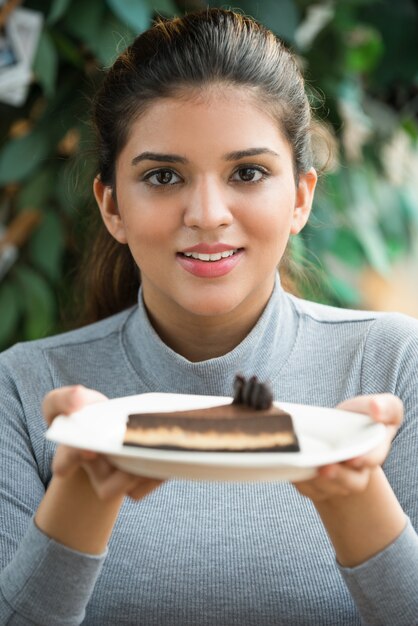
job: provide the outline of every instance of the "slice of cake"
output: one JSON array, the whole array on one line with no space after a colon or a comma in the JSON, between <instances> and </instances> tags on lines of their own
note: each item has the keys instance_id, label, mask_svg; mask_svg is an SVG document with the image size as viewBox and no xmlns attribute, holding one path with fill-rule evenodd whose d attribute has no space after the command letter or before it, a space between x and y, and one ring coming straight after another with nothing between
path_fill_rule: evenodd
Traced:
<instances>
[{"instance_id":1,"label":"slice of cake","mask_svg":"<svg viewBox=\"0 0 418 626\"><path fill-rule=\"evenodd\" d=\"M129 415L124 441L124 445L170 449L240 452L247 451L299 451L299 445L290 414L273 405L271 392L266 385L257 381L256 377L252 377L247 381L241 376L237 376L234 383L234 398L231 404L192 410L169 412L135 414Z\"/></svg>"}]
</instances>

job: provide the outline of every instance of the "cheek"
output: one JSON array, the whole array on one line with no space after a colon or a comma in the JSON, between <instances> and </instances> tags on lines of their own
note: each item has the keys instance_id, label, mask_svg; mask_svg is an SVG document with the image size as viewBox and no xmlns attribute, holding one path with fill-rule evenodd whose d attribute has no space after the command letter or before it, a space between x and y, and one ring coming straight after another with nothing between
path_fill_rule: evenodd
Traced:
<instances>
[{"instance_id":1,"label":"cheek","mask_svg":"<svg viewBox=\"0 0 418 626\"><path fill-rule=\"evenodd\" d=\"M294 195L289 194L287 198L281 197L280 201L260 206L260 210L249 228L251 229L251 237L255 243L254 250L257 255L257 262L261 268L264 267L277 266L280 262L286 248L291 232ZM263 251L260 256L260 249Z\"/></svg>"},{"instance_id":2,"label":"cheek","mask_svg":"<svg viewBox=\"0 0 418 626\"><path fill-rule=\"evenodd\" d=\"M281 202L268 205L264 205L260 211L256 212L252 219L251 228L251 235L267 245L276 245L289 237L294 207L285 202Z\"/></svg>"},{"instance_id":3,"label":"cheek","mask_svg":"<svg viewBox=\"0 0 418 626\"><path fill-rule=\"evenodd\" d=\"M150 213L137 211L135 218L125 220L125 226L128 245L134 258L139 266L143 265L145 267L147 263L155 263L155 260L158 256L159 264L163 262L164 256L172 251L175 239L175 234L169 222L161 212L155 212Z\"/></svg>"}]
</instances>

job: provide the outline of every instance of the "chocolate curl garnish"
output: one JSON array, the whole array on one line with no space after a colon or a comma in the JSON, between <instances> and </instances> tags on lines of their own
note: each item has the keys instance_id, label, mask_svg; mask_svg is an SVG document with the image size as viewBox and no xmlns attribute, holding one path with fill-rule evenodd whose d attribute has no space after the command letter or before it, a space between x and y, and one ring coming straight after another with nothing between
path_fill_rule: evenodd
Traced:
<instances>
[{"instance_id":1,"label":"chocolate curl garnish","mask_svg":"<svg viewBox=\"0 0 418 626\"><path fill-rule=\"evenodd\" d=\"M245 378L241 375L236 375L233 383L234 395L233 404L242 404L243 402L243 393L242 395L244 384L245 386Z\"/></svg>"},{"instance_id":2,"label":"chocolate curl garnish","mask_svg":"<svg viewBox=\"0 0 418 626\"><path fill-rule=\"evenodd\" d=\"M271 390L266 383L258 383L256 391L256 395L253 406L259 410L265 410L271 407L273 402L273 395Z\"/></svg>"},{"instance_id":3,"label":"chocolate curl garnish","mask_svg":"<svg viewBox=\"0 0 418 626\"><path fill-rule=\"evenodd\" d=\"M257 394L257 388L258 382L256 376L251 376L248 381L245 381L242 394L243 396L243 403L248 406L255 408L253 402Z\"/></svg>"},{"instance_id":4,"label":"chocolate curl garnish","mask_svg":"<svg viewBox=\"0 0 418 626\"><path fill-rule=\"evenodd\" d=\"M243 404L258 410L263 410L267 409L272 405L273 397L271 390L267 384L259 382L256 376L252 376L248 381L241 375L236 375L234 382L234 395L233 404Z\"/></svg>"}]
</instances>

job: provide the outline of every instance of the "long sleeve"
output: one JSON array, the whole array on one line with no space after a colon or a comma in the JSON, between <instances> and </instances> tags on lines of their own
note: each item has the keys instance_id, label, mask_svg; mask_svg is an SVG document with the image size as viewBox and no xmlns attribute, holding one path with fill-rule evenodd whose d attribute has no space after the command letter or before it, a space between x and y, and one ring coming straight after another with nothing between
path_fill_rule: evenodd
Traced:
<instances>
[{"instance_id":1,"label":"long sleeve","mask_svg":"<svg viewBox=\"0 0 418 626\"><path fill-rule=\"evenodd\" d=\"M35 623L45 626L75 626L82 623L85 615L85 609L99 574L106 555L97 557L76 552L43 535L32 521L12 560L1 573L0 623L23 626Z\"/></svg>"},{"instance_id":2,"label":"long sleeve","mask_svg":"<svg viewBox=\"0 0 418 626\"><path fill-rule=\"evenodd\" d=\"M47 477L42 475L42 451L45 445L43 436L30 438L24 412L15 383L7 373L7 368L1 367L0 372L0 418L1 422L0 453L1 474L0 479L0 624L27 625L34 623L55 626L80 624L84 617L85 609L101 568L105 556L96 557L78 553L67 548L50 539L38 530L32 519L37 507L45 492Z\"/></svg>"},{"instance_id":3,"label":"long sleeve","mask_svg":"<svg viewBox=\"0 0 418 626\"><path fill-rule=\"evenodd\" d=\"M418 623L418 470L417 458L418 438L418 338L416 321L400 316L393 316L389 318L382 318L372 327L368 337L362 371L363 393L369 393L390 390L401 398L404 404L405 415L403 424L396 436L389 455L384 465L385 472L408 518L408 522L403 532L390 546L366 562L354 568L339 568L365 624L373 626L408 626ZM399 318L403 325L393 325Z\"/></svg>"},{"instance_id":4,"label":"long sleeve","mask_svg":"<svg viewBox=\"0 0 418 626\"><path fill-rule=\"evenodd\" d=\"M418 623L418 537L409 520L406 527L399 537L388 547L365 563L353 568L344 568L340 566L339 569L356 603L364 624L370 626L410 626Z\"/></svg>"}]
</instances>

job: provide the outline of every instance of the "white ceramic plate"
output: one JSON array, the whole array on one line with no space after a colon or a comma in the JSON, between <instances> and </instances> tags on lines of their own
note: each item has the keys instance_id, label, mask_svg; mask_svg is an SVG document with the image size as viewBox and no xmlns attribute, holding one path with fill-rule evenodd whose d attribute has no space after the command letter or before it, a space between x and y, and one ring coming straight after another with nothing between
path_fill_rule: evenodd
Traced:
<instances>
[{"instance_id":1,"label":"white ceramic plate","mask_svg":"<svg viewBox=\"0 0 418 626\"><path fill-rule=\"evenodd\" d=\"M135 474L163 479L174 478L223 481L294 481L306 479L314 475L317 467L362 455L375 447L385 438L385 426L372 422L366 415L333 409L286 403L274 403L292 415L301 448L301 452L244 452L201 452L168 450L123 446L123 440L128 413L195 409L230 403L232 398L223 397L153 393L149 393L110 400L91 405L68 416L60 416L55 419L46 435L49 440L79 448L92 450L106 454L117 467Z\"/></svg>"}]
</instances>

